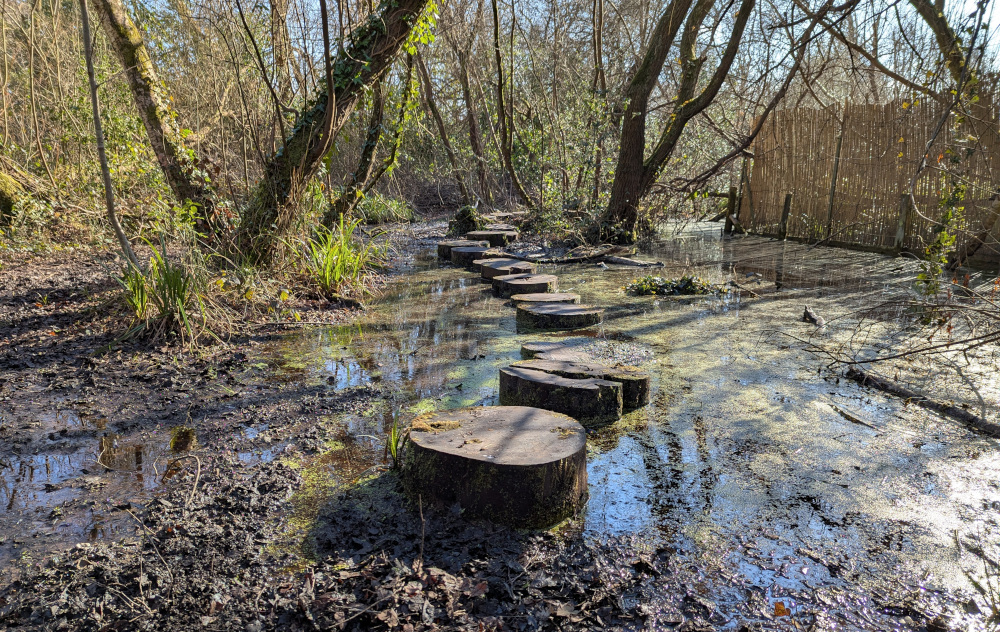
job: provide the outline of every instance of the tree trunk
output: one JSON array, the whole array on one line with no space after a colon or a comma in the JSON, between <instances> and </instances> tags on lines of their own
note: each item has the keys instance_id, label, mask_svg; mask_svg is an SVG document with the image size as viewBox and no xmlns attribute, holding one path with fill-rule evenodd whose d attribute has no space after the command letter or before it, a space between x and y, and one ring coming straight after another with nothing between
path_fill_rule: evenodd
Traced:
<instances>
[{"instance_id":1,"label":"tree trunk","mask_svg":"<svg viewBox=\"0 0 1000 632\"><path fill-rule=\"evenodd\" d=\"M512 159L513 129L508 124L507 109L505 104L504 89L505 82L500 42L499 19L499 12L497 0L492 0L494 44L494 50L497 73L497 109L500 126L500 148L504 166L520 201L529 207L533 205L528 195L514 169Z\"/></svg>"},{"instance_id":2,"label":"tree trunk","mask_svg":"<svg viewBox=\"0 0 1000 632\"><path fill-rule=\"evenodd\" d=\"M97 147L105 192L106 209L109 221L119 241L123 256L135 270L141 270L138 261L118 220L115 208L114 192L105 150L104 137L98 95L98 87L95 77L89 15L87 0L80 0L83 43L86 63Z\"/></svg>"},{"instance_id":3,"label":"tree trunk","mask_svg":"<svg viewBox=\"0 0 1000 632\"><path fill-rule=\"evenodd\" d=\"M301 114L298 124L265 167L264 174L245 210L235 244L240 257L251 263L267 263L274 254L274 248L291 223L293 208L305 184L316 172L334 137L343 126L359 100L365 87L378 80L389 68L429 0L400 0L384 4L382 10L352 32L349 43L337 56L332 68L333 90L323 90ZM334 108L327 120L327 106Z\"/></svg>"},{"instance_id":4,"label":"tree trunk","mask_svg":"<svg viewBox=\"0 0 1000 632\"><path fill-rule=\"evenodd\" d=\"M443 118L434 100L433 89L429 73L422 57L417 53L416 61L420 82L423 87L423 94L425 102L435 122L452 168L453 174L457 182L464 205L470 205L472 201L462 173L461 166L449 139Z\"/></svg>"},{"instance_id":5,"label":"tree trunk","mask_svg":"<svg viewBox=\"0 0 1000 632\"><path fill-rule=\"evenodd\" d=\"M488 200L490 198L487 178L487 164L481 130L479 129L478 115L472 95L468 71L468 53L464 51L458 51L459 67L459 76L462 89L463 98L466 108L466 113L470 146L476 162L476 170L480 197Z\"/></svg>"},{"instance_id":6,"label":"tree trunk","mask_svg":"<svg viewBox=\"0 0 1000 632\"><path fill-rule=\"evenodd\" d=\"M331 230L339 223L342 216L349 215L363 195L366 185L372 174L375 154L382 135L384 112L384 98L382 81L378 81L373 87L372 94L372 106L365 141L359 159L358 166L350 177L351 182L342 187L342 191L336 200L330 204L321 222L326 227Z\"/></svg>"},{"instance_id":7,"label":"tree trunk","mask_svg":"<svg viewBox=\"0 0 1000 632\"><path fill-rule=\"evenodd\" d=\"M195 219L198 232L210 240L225 223L217 214L216 198L203 165L185 145L180 131L175 123L148 51L145 46L141 34L128 14L121 0L95 0L95 7L111 45L122 64L136 106L153 150L168 184L179 202L183 204L189 202L196 207Z\"/></svg>"},{"instance_id":8,"label":"tree trunk","mask_svg":"<svg viewBox=\"0 0 1000 632\"><path fill-rule=\"evenodd\" d=\"M649 157L644 159L646 141L645 130L649 96L656 83L671 44L690 5L690 0L673 0L661 18L653 34L653 42L626 91L628 102L622 128L622 140L611 198L600 223L600 240L615 243L632 243L635 239L638 220L638 204L649 191L675 148L688 121L711 104L723 84L735 57L746 25L756 0L742 0L725 50L714 73L701 92L695 95L705 57L696 56L695 46L702 25L715 0L698 0L685 21L680 47L682 71L680 84L670 117Z\"/></svg>"}]
</instances>

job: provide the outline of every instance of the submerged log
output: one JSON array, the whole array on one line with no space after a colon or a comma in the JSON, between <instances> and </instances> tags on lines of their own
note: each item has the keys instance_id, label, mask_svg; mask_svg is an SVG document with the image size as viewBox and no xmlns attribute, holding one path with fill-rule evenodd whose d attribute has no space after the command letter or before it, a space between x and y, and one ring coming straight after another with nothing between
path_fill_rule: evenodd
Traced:
<instances>
[{"instance_id":1,"label":"submerged log","mask_svg":"<svg viewBox=\"0 0 1000 632\"><path fill-rule=\"evenodd\" d=\"M585 305L550 304L540 303L523 303L517 306L516 319L518 330L558 330L582 328L602 323L603 309Z\"/></svg>"},{"instance_id":2,"label":"submerged log","mask_svg":"<svg viewBox=\"0 0 1000 632\"><path fill-rule=\"evenodd\" d=\"M450 260L452 247L488 247L489 243L486 241L472 241L463 239L461 240L450 240L437 243L437 252L439 258Z\"/></svg>"},{"instance_id":3,"label":"submerged log","mask_svg":"<svg viewBox=\"0 0 1000 632\"><path fill-rule=\"evenodd\" d=\"M483 264L480 270L482 278L489 280L499 276L503 276L513 274L533 274L536 270L534 264L514 259L505 258L503 259L498 259L493 262Z\"/></svg>"},{"instance_id":4,"label":"submerged log","mask_svg":"<svg viewBox=\"0 0 1000 632\"><path fill-rule=\"evenodd\" d=\"M577 362L545 359L531 359L516 362L511 366L526 368L564 377L578 379L593 377L620 383L622 387L622 402L624 411L631 411L647 405L650 400L650 385L651 379L649 373L637 367L631 366L612 367L596 363Z\"/></svg>"},{"instance_id":5,"label":"submerged log","mask_svg":"<svg viewBox=\"0 0 1000 632\"><path fill-rule=\"evenodd\" d=\"M471 240L485 240L489 242L491 246L496 247L504 246L517 240L519 236L516 230L482 230L480 231L473 231L466 233L465 238Z\"/></svg>"},{"instance_id":6,"label":"submerged log","mask_svg":"<svg viewBox=\"0 0 1000 632\"><path fill-rule=\"evenodd\" d=\"M478 259L498 258L504 256L497 251L492 251L485 247L452 247L450 255L452 263L465 267L471 267L473 262Z\"/></svg>"},{"instance_id":7,"label":"submerged log","mask_svg":"<svg viewBox=\"0 0 1000 632\"><path fill-rule=\"evenodd\" d=\"M515 294L510 297L515 304L526 303L555 303L578 304L580 301L580 295L573 293L566 293L555 292L551 293L537 293Z\"/></svg>"},{"instance_id":8,"label":"submerged log","mask_svg":"<svg viewBox=\"0 0 1000 632\"><path fill-rule=\"evenodd\" d=\"M846 373L846 377L855 381L864 386L870 386L903 399L908 403L913 403L926 409L931 410L960 422L972 430L994 437L1000 437L1000 424L987 420L959 407L932 399L909 389L895 382L871 374L855 367L849 367Z\"/></svg>"},{"instance_id":9,"label":"submerged log","mask_svg":"<svg viewBox=\"0 0 1000 632\"><path fill-rule=\"evenodd\" d=\"M448 505L459 504L465 515L523 528L546 528L572 516L585 503L587 491L586 453L586 434L580 424L566 415L531 407L499 406L469 408L431 413L419 417L412 423L404 479L407 490L414 499Z\"/></svg>"},{"instance_id":10,"label":"submerged log","mask_svg":"<svg viewBox=\"0 0 1000 632\"><path fill-rule=\"evenodd\" d=\"M535 293L545 293L557 291L558 279L555 275L537 274L511 274L493 277L493 291L502 298L508 298L514 294Z\"/></svg>"},{"instance_id":11,"label":"submerged log","mask_svg":"<svg viewBox=\"0 0 1000 632\"><path fill-rule=\"evenodd\" d=\"M623 408L621 383L596 378L574 379L521 367L512 366L500 369L500 381L499 398L502 405L531 406L569 415L588 428L614 422L621 417Z\"/></svg>"}]
</instances>

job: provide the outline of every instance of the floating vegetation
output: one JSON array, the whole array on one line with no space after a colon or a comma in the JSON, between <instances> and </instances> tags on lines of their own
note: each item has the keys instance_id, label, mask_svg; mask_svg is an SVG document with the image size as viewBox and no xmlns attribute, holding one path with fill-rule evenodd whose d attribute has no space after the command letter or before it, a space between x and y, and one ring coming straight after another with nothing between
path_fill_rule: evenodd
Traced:
<instances>
[{"instance_id":1,"label":"floating vegetation","mask_svg":"<svg viewBox=\"0 0 1000 632\"><path fill-rule=\"evenodd\" d=\"M712 294L718 292L718 286L709 283L698 277L687 275L683 276L678 279L668 279L658 276L648 275L632 281L623 288L626 293L634 296L657 295L701 295Z\"/></svg>"}]
</instances>

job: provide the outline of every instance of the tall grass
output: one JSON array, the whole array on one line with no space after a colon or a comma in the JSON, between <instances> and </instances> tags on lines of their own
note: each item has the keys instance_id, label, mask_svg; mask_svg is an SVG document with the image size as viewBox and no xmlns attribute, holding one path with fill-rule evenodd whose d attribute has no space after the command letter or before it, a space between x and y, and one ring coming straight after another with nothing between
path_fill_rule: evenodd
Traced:
<instances>
[{"instance_id":1,"label":"tall grass","mask_svg":"<svg viewBox=\"0 0 1000 632\"><path fill-rule=\"evenodd\" d=\"M320 290L324 295L330 297L340 294L346 286L357 286L372 265L376 265L383 253L382 249L371 243L365 243L352 237L362 220L358 219L348 222L342 216L338 225L332 230L319 226L312 237L306 240L302 261L304 273Z\"/></svg>"},{"instance_id":2,"label":"tall grass","mask_svg":"<svg viewBox=\"0 0 1000 632\"><path fill-rule=\"evenodd\" d=\"M201 303L201 298L196 289L196 278L186 267L172 262L167 256L165 242L161 235L159 251L151 243L152 252L147 270L140 270L128 265L117 280L122 288L125 302L135 322L123 338L145 334L155 339L174 332L192 342L195 337L192 319L192 309Z\"/></svg>"}]
</instances>

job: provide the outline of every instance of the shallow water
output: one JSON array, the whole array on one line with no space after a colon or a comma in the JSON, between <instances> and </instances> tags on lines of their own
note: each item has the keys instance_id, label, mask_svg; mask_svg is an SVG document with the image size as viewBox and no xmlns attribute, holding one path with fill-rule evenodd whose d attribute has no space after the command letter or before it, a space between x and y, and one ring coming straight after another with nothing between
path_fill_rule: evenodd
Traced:
<instances>
[{"instance_id":1,"label":"shallow water","mask_svg":"<svg viewBox=\"0 0 1000 632\"><path fill-rule=\"evenodd\" d=\"M473 274L438 261L433 243L427 242L398 264L405 269L355 325L295 333L264 349L260 359L283 380L324 385L332 391L377 382L386 386L387 400L374 410L342 415L345 449L332 450L314 463L322 472L348 479L381 462L385 433L392 423L430 410L497 404L498 369L520 358L520 344L530 340L561 340L583 344L597 359L643 365L653 376L652 405L588 436L590 498L580 524L587 538L633 533L711 565L730 588L708 591L719 604L747 598L737 585L772 596L843 585L849 575L877 590L900 582L969 590L960 563L968 564L954 540L994 526L1000 506L1000 454L997 442L971 434L955 423L836 378L821 359L802 350L809 339L848 345L858 339L851 313L906 293L915 273L915 264L874 255L805 246L754 237L722 238L716 228L690 230L647 247L644 258L667 264L653 273L671 277L692 273L719 284L734 278L745 290L704 297L626 297L620 287L646 271L623 267L543 266L540 271L559 275L559 287L607 309L603 326L569 334L525 334L516 332L513 308ZM115 504L156 488L170 437L165 430L118 438L105 430L107 421L68 400L37 421L39 433L52 434L55 449L40 455L0 459L0 518L5 532L69 542L113 536L129 524L109 519ZM900 310L888 306L877 315L888 325L868 331L868 343L891 341ZM234 453L245 463L275 459L290 443L280 440L263 449ZM269 432L266 422L249 425L233 417L232 430L248 440ZM48 507L73 505L77 497L90 498L71 521L47 513ZM800 320L806 303L830 321L822 331ZM98 459L112 471L88 476ZM985 394L995 415L995 392Z\"/></svg>"},{"instance_id":2,"label":"shallow water","mask_svg":"<svg viewBox=\"0 0 1000 632\"><path fill-rule=\"evenodd\" d=\"M967 590L954 533L970 533L995 519L1000 500L1000 458L996 441L981 438L948 421L832 376L821 359L804 352L797 338L850 339L852 323L837 316L907 292L914 265L880 256L800 246L751 237L722 240L716 231L692 231L649 248L647 259L665 261L664 276L694 273L717 283L733 277L760 297L731 292L717 297L626 297L619 288L643 272L629 268L586 266L544 266L540 271L559 275L559 290L581 293L584 302L607 307L604 326L585 332L610 353L620 352L653 374L653 404L611 427L591 434L588 475L591 492L582 527L589 537L637 532L700 557L714 557L723 571L739 577L742 585L769 591L798 591L843 583L842 575L859 573L875 587L906 577L953 589ZM497 403L498 368L520 358L519 345L528 340L565 339L567 334L518 334L509 302L495 298L477 276L438 261L430 244L413 259L411 272L397 280L356 326L290 337L279 354L296 360L291 371L305 379L326 379L335 389L377 379L392 386L392 413L403 417L432 409ZM823 331L800 321L805 302L832 322ZM392 417L372 421L357 420L359 432L379 436Z\"/></svg>"}]
</instances>

